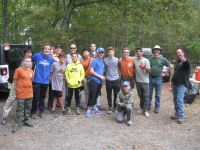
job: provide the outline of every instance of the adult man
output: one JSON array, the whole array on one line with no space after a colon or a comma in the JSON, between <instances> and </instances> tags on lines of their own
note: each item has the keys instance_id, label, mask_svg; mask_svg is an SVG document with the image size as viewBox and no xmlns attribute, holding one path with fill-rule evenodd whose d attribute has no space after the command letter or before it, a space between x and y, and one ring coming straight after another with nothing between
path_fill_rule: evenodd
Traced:
<instances>
[{"instance_id":1,"label":"adult man","mask_svg":"<svg viewBox=\"0 0 200 150\"><path fill-rule=\"evenodd\" d=\"M130 58L130 49L128 48L124 48L123 51L122 58L119 62L119 67L121 74L121 82L125 81L129 81L130 82L130 86L132 90L134 87L134 69L135 63L134 65L134 60L131 56Z\"/></svg>"},{"instance_id":2,"label":"adult man","mask_svg":"<svg viewBox=\"0 0 200 150\"><path fill-rule=\"evenodd\" d=\"M134 51L136 51L136 58L134 58L135 66L136 84L137 92L140 99L140 105L141 111L140 109L139 113L143 113L146 117L148 117L150 116L148 112L147 111L148 107L148 103L149 85L149 79L150 65L149 60L143 57L143 52L141 48L138 48Z\"/></svg>"},{"instance_id":3,"label":"adult man","mask_svg":"<svg viewBox=\"0 0 200 150\"><path fill-rule=\"evenodd\" d=\"M184 93L185 95L187 85L188 85L190 73L191 68L189 60L185 57L185 54L183 49L182 48L178 48L176 52L177 56L177 60L174 66L174 74L172 80L173 92L173 96L175 112L175 116L171 116L172 121L173 120L175 120L180 124L182 124L184 120Z\"/></svg>"},{"instance_id":4,"label":"adult man","mask_svg":"<svg viewBox=\"0 0 200 150\"><path fill-rule=\"evenodd\" d=\"M44 104L46 96L46 94L50 79L50 75L51 67L52 65L55 61L52 56L50 56L51 45L50 44L46 44L45 43L43 52L36 53L32 58L32 59L35 64L35 71L33 83L33 91L34 95L33 98L31 114L32 118L35 118L36 113L39 108L39 117L43 118L42 117L42 114L44 110Z\"/></svg>"},{"instance_id":5,"label":"adult man","mask_svg":"<svg viewBox=\"0 0 200 150\"><path fill-rule=\"evenodd\" d=\"M84 87L85 97L86 102L88 102L89 94L89 88L90 90L89 86L88 82L89 84L90 72L90 64L93 58L90 57L90 54L88 49L86 48L84 48L82 52L83 57L83 61L81 61L82 66L83 65L85 73L84 83Z\"/></svg>"},{"instance_id":6,"label":"adult man","mask_svg":"<svg viewBox=\"0 0 200 150\"><path fill-rule=\"evenodd\" d=\"M1 120L1 124L4 125L7 123L7 118L9 114L12 109L12 105L15 100L16 97L15 92L14 84L13 83L10 89L9 95L4 106L3 111L3 116ZM13 64L12 66L12 70L11 70L14 74L15 69L20 66L21 66L21 59L20 62L16 62L12 60L6 59L10 62L7 63L12 64ZM32 57L32 51L31 49L27 49L25 50L24 51L24 58L27 57ZM8 49L6 52L5 50L5 54L8 55L9 51ZM12 78L10 80L12 83Z\"/></svg>"},{"instance_id":7,"label":"adult man","mask_svg":"<svg viewBox=\"0 0 200 150\"><path fill-rule=\"evenodd\" d=\"M162 50L159 45L155 45L153 49L152 47L152 51L153 57L149 59L150 63L151 70L150 75L149 92L149 97L148 108L150 111L151 107L152 98L154 87L155 89L155 108L154 112L157 113L159 113L160 105L160 100L162 88L162 77L165 76L165 73L162 73L163 66L165 66L169 67L169 70L171 70L172 66L168 60L161 55Z\"/></svg>"},{"instance_id":8,"label":"adult man","mask_svg":"<svg viewBox=\"0 0 200 150\"><path fill-rule=\"evenodd\" d=\"M76 44L71 44L70 47L70 51L66 56L67 61L65 62L68 64L72 62L72 59L71 54L76 53L77 53L77 48ZM82 56L78 54L78 60L81 61L82 61Z\"/></svg>"},{"instance_id":9,"label":"adult man","mask_svg":"<svg viewBox=\"0 0 200 150\"><path fill-rule=\"evenodd\" d=\"M90 46L90 55L92 58L96 58L97 56L96 48L96 44L92 43Z\"/></svg>"},{"instance_id":10,"label":"adult man","mask_svg":"<svg viewBox=\"0 0 200 150\"><path fill-rule=\"evenodd\" d=\"M90 117L93 110L95 114L100 114L101 112L96 106L97 102L97 98L99 94L100 90L102 86L103 81L105 80L104 71L104 63L102 59L103 59L104 53L104 48L98 48L97 51L97 58L94 59L91 63L90 67L91 67L90 71L91 75L90 82L89 81L90 90L88 102L88 107L86 113L86 117Z\"/></svg>"},{"instance_id":11,"label":"adult man","mask_svg":"<svg viewBox=\"0 0 200 150\"><path fill-rule=\"evenodd\" d=\"M109 56L104 59L106 74L106 88L108 104L109 108L108 110L108 114L111 114L112 112L112 90L114 93L114 112L116 109L116 101L117 95L120 90L119 71L118 73L118 58L114 56L115 52L115 49L112 47L108 47L107 49L108 55Z\"/></svg>"}]
</instances>

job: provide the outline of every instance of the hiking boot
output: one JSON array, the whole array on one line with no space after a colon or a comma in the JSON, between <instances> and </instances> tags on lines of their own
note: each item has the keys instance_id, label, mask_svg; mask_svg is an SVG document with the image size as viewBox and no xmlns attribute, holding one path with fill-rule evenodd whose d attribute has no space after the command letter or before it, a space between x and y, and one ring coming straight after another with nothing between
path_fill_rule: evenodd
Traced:
<instances>
[{"instance_id":1,"label":"hiking boot","mask_svg":"<svg viewBox=\"0 0 200 150\"><path fill-rule=\"evenodd\" d=\"M146 117L150 117L150 114L146 111L145 110L144 114Z\"/></svg>"},{"instance_id":2,"label":"hiking boot","mask_svg":"<svg viewBox=\"0 0 200 150\"><path fill-rule=\"evenodd\" d=\"M159 113L159 108L155 108L154 112L157 113Z\"/></svg>"},{"instance_id":3,"label":"hiking boot","mask_svg":"<svg viewBox=\"0 0 200 150\"><path fill-rule=\"evenodd\" d=\"M78 107L76 107L76 114L79 115L80 115L80 108Z\"/></svg>"},{"instance_id":4,"label":"hiking boot","mask_svg":"<svg viewBox=\"0 0 200 150\"><path fill-rule=\"evenodd\" d=\"M71 107L67 107L67 115L71 115Z\"/></svg>"},{"instance_id":5,"label":"hiking boot","mask_svg":"<svg viewBox=\"0 0 200 150\"><path fill-rule=\"evenodd\" d=\"M33 127L33 125L27 122L24 122L23 125L29 127Z\"/></svg>"},{"instance_id":6,"label":"hiking boot","mask_svg":"<svg viewBox=\"0 0 200 150\"><path fill-rule=\"evenodd\" d=\"M93 112L98 115L102 113L99 109L99 108L95 106L93 109Z\"/></svg>"},{"instance_id":7,"label":"hiking boot","mask_svg":"<svg viewBox=\"0 0 200 150\"><path fill-rule=\"evenodd\" d=\"M85 114L87 116L85 117L90 117L92 113L91 111L92 110L88 108Z\"/></svg>"},{"instance_id":8,"label":"hiking boot","mask_svg":"<svg viewBox=\"0 0 200 150\"><path fill-rule=\"evenodd\" d=\"M55 111L53 111L51 112L54 117L58 117L58 116Z\"/></svg>"},{"instance_id":9,"label":"hiking boot","mask_svg":"<svg viewBox=\"0 0 200 150\"><path fill-rule=\"evenodd\" d=\"M183 124L184 120L185 119L179 118L177 119L177 123L182 124Z\"/></svg>"},{"instance_id":10,"label":"hiking boot","mask_svg":"<svg viewBox=\"0 0 200 150\"><path fill-rule=\"evenodd\" d=\"M2 117L1 121L1 125L6 125L7 122L7 118L3 117Z\"/></svg>"},{"instance_id":11,"label":"hiking boot","mask_svg":"<svg viewBox=\"0 0 200 150\"><path fill-rule=\"evenodd\" d=\"M66 116L67 114L67 112L66 111L62 111L63 116Z\"/></svg>"},{"instance_id":12,"label":"hiking boot","mask_svg":"<svg viewBox=\"0 0 200 150\"><path fill-rule=\"evenodd\" d=\"M130 119L128 122L127 120L127 125L130 126L132 125L132 121Z\"/></svg>"},{"instance_id":13,"label":"hiking boot","mask_svg":"<svg viewBox=\"0 0 200 150\"><path fill-rule=\"evenodd\" d=\"M173 120L177 120L179 118L176 116L171 116L170 119Z\"/></svg>"},{"instance_id":14,"label":"hiking boot","mask_svg":"<svg viewBox=\"0 0 200 150\"><path fill-rule=\"evenodd\" d=\"M112 107L110 107L107 112L109 114L113 113L112 112Z\"/></svg>"}]
</instances>

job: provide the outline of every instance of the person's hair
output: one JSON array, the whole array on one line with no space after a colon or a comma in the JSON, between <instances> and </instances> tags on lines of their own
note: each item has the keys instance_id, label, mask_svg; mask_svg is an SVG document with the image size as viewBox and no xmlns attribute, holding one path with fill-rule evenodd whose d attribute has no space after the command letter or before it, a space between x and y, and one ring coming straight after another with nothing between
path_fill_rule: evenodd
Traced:
<instances>
[{"instance_id":1,"label":"person's hair","mask_svg":"<svg viewBox=\"0 0 200 150\"><path fill-rule=\"evenodd\" d=\"M126 50L130 51L131 50L127 47L126 46L123 50L123 51Z\"/></svg>"},{"instance_id":2,"label":"person's hair","mask_svg":"<svg viewBox=\"0 0 200 150\"><path fill-rule=\"evenodd\" d=\"M138 50L142 51L142 48L136 48L135 51L140 51Z\"/></svg>"},{"instance_id":3,"label":"person's hair","mask_svg":"<svg viewBox=\"0 0 200 150\"><path fill-rule=\"evenodd\" d=\"M76 54L78 58L78 53L72 53L71 56L75 54L75 56Z\"/></svg>"},{"instance_id":4,"label":"person's hair","mask_svg":"<svg viewBox=\"0 0 200 150\"><path fill-rule=\"evenodd\" d=\"M64 58L62 57L66 58L66 54L65 53L61 53L59 56L60 59L61 57Z\"/></svg>"},{"instance_id":5,"label":"person's hair","mask_svg":"<svg viewBox=\"0 0 200 150\"><path fill-rule=\"evenodd\" d=\"M32 50L33 49L25 49L24 52L24 54L28 52L29 50L32 54L33 53Z\"/></svg>"},{"instance_id":6,"label":"person's hair","mask_svg":"<svg viewBox=\"0 0 200 150\"><path fill-rule=\"evenodd\" d=\"M43 47L48 46L52 47L51 46L51 44L49 43L45 43L44 42Z\"/></svg>"},{"instance_id":7,"label":"person's hair","mask_svg":"<svg viewBox=\"0 0 200 150\"><path fill-rule=\"evenodd\" d=\"M77 49L77 45L75 43L71 43L70 46L71 48L72 45L76 46Z\"/></svg>"},{"instance_id":8,"label":"person's hair","mask_svg":"<svg viewBox=\"0 0 200 150\"><path fill-rule=\"evenodd\" d=\"M112 47L108 47L107 50L108 53L110 50L114 51L116 50Z\"/></svg>"},{"instance_id":9,"label":"person's hair","mask_svg":"<svg viewBox=\"0 0 200 150\"><path fill-rule=\"evenodd\" d=\"M82 54L84 51L89 51L87 52L91 51L87 48L83 48L82 50Z\"/></svg>"},{"instance_id":10,"label":"person's hair","mask_svg":"<svg viewBox=\"0 0 200 150\"><path fill-rule=\"evenodd\" d=\"M22 61L27 60L25 59L30 59L32 61L31 57L24 57Z\"/></svg>"}]
</instances>

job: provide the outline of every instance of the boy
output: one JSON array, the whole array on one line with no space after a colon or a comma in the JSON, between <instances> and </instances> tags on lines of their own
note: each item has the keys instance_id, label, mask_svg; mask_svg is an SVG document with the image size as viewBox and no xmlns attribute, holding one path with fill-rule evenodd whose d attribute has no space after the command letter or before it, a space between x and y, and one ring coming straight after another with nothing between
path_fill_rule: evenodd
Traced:
<instances>
[{"instance_id":1,"label":"boy","mask_svg":"<svg viewBox=\"0 0 200 150\"><path fill-rule=\"evenodd\" d=\"M58 116L55 113L55 109L58 101L60 103L63 115L67 115L66 114L64 106L64 103L62 91L63 87L63 82L65 66L65 61L66 55L62 53L62 54L59 55L59 60L58 62L54 62L51 69L51 84L52 88L53 96L54 97L52 110L51 110L54 116Z\"/></svg>"},{"instance_id":2,"label":"boy","mask_svg":"<svg viewBox=\"0 0 200 150\"><path fill-rule=\"evenodd\" d=\"M125 115L127 115L127 125L130 126L132 125L131 116L133 109L132 107L134 103L133 97L133 93L134 92L130 91L130 85L128 81L124 81L122 84L122 88L121 90L118 94L117 99L117 103L118 111L116 119L118 123L121 123L125 121Z\"/></svg>"},{"instance_id":3,"label":"boy","mask_svg":"<svg viewBox=\"0 0 200 150\"><path fill-rule=\"evenodd\" d=\"M17 106L16 111L15 122L13 127L12 132L15 133L19 127L23 124L25 126L32 127L34 126L28 123L28 119L30 115L31 108L33 95L32 83L33 79L33 72L31 68L32 64L31 58L29 57L25 58L24 58L22 67L17 68L14 74L14 78L13 76L14 82L14 86L16 94Z\"/></svg>"}]
</instances>

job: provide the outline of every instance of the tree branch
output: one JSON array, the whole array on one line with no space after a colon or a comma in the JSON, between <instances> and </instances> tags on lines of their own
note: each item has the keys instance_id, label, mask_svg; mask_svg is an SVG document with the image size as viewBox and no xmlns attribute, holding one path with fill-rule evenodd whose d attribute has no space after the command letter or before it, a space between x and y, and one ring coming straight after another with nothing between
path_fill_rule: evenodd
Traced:
<instances>
[{"instance_id":1,"label":"tree branch","mask_svg":"<svg viewBox=\"0 0 200 150\"><path fill-rule=\"evenodd\" d=\"M76 4L75 3L73 8L75 8L87 5L93 4L99 2L97 3L102 2L106 2L108 0L92 0L94 1L89 1L84 3Z\"/></svg>"}]
</instances>

